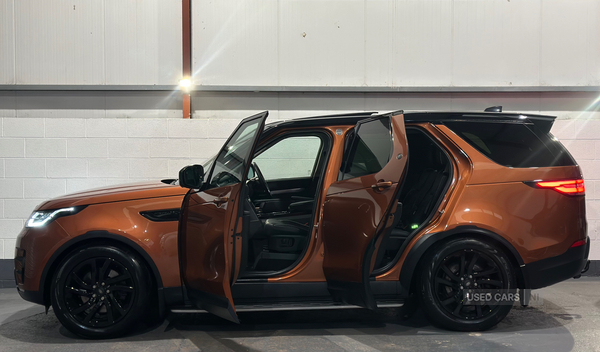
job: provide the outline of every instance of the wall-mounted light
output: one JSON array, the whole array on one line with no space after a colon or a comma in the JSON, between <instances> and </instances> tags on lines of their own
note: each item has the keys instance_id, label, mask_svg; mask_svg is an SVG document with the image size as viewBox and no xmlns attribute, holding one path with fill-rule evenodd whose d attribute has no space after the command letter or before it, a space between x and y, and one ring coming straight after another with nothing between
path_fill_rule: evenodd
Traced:
<instances>
[{"instance_id":1,"label":"wall-mounted light","mask_svg":"<svg viewBox=\"0 0 600 352\"><path fill-rule=\"evenodd\" d=\"M185 91L189 91L192 84L191 80L188 78L184 78L180 80L179 83L180 88Z\"/></svg>"}]
</instances>

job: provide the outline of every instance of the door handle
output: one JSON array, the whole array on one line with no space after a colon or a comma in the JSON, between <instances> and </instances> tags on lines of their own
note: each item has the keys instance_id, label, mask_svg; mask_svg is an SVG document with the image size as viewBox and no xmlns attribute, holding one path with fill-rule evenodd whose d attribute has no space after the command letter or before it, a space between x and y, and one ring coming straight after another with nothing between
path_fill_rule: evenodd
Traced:
<instances>
[{"instance_id":1,"label":"door handle","mask_svg":"<svg viewBox=\"0 0 600 352\"><path fill-rule=\"evenodd\" d=\"M374 188L372 189L379 192L386 190L384 189L386 189L391 187L393 183L391 182L393 181L386 181L380 180L370 187Z\"/></svg>"},{"instance_id":2,"label":"door handle","mask_svg":"<svg viewBox=\"0 0 600 352\"><path fill-rule=\"evenodd\" d=\"M212 202L219 207L223 204L228 201L228 197L216 197Z\"/></svg>"}]
</instances>

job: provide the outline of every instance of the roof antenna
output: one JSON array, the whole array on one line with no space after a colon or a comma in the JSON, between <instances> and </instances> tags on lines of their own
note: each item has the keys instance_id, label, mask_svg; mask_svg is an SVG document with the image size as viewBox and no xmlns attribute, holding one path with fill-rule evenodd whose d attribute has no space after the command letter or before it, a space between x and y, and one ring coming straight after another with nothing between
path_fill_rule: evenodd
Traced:
<instances>
[{"instance_id":1,"label":"roof antenna","mask_svg":"<svg viewBox=\"0 0 600 352\"><path fill-rule=\"evenodd\" d=\"M502 112L502 106L491 106L493 107L489 107L484 110L486 112Z\"/></svg>"}]
</instances>

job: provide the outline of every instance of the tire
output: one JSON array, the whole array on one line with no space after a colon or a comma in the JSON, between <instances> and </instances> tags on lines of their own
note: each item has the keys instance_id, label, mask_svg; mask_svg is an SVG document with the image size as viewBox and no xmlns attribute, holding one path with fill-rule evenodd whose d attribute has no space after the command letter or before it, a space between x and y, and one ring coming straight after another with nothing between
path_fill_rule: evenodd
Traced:
<instances>
[{"instance_id":1,"label":"tire","mask_svg":"<svg viewBox=\"0 0 600 352\"><path fill-rule=\"evenodd\" d=\"M432 324L445 329L459 331L480 331L490 329L499 323L510 311L513 305L490 305L476 306L463 304L463 291L469 287L480 289L489 289L516 290L516 278L514 269L509 259L501 249L491 244L470 238L462 238L449 241L435 247L425 255L422 268L417 285L421 304L426 315Z\"/></svg>"},{"instance_id":2,"label":"tire","mask_svg":"<svg viewBox=\"0 0 600 352\"><path fill-rule=\"evenodd\" d=\"M69 254L56 270L51 287L51 299L54 312L63 326L76 335L88 338L113 338L127 333L139 323L149 310L148 306L151 298L152 287L150 275L144 263L136 254L117 247L109 246L94 246L77 250Z\"/></svg>"}]
</instances>

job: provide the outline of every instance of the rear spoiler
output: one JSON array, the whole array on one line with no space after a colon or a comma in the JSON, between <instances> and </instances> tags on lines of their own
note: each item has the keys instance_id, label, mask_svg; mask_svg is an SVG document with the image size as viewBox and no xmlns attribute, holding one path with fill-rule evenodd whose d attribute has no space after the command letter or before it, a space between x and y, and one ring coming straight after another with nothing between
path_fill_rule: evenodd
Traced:
<instances>
[{"instance_id":1,"label":"rear spoiler","mask_svg":"<svg viewBox=\"0 0 600 352\"><path fill-rule=\"evenodd\" d=\"M545 133L549 133L556 117L557 116L535 115L525 115L519 114L518 118L522 119L526 117L529 121L531 121L537 129ZM502 113L502 106L493 106L485 109L484 112Z\"/></svg>"},{"instance_id":2,"label":"rear spoiler","mask_svg":"<svg viewBox=\"0 0 600 352\"><path fill-rule=\"evenodd\" d=\"M556 116L536 115L522 115L527 118L526 119L530 121L534 124L536 128L545 133L549 133L551 129L556 118Z\"/></svg>"}]
</instances>

